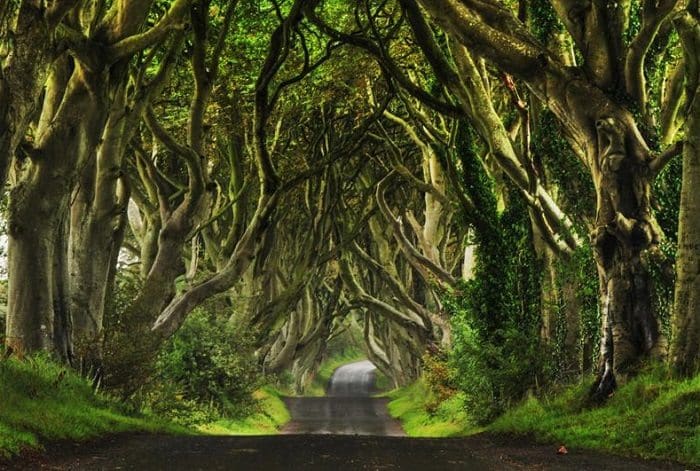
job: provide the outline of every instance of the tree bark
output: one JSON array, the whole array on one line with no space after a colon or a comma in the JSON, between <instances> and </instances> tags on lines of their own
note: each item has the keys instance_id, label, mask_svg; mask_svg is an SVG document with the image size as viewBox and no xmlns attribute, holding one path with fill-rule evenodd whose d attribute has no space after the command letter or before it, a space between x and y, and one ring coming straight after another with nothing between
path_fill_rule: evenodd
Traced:
<instances>
[{"instance_id":1,"label":"tree bark","mask_svg":"<svg viewBox=\"0 0 700 471\"><path fill-rule=\"evenodd\" d=\"M56 272L54 265L66 255L59 251L66 248L65 244L56 244L63 236L63 219L67 214L71 189L78 168L86 162L99 138L102 120L99 111L101 97L86 88L86 84L97 78L77 65L66 86L64 94L57 93L60 104L52 114L51 125L39 130L37 143L31 152L32 158L26 161L22 177L10 194L9 217L9 239L8 248L10 255L8 317L8 343L21 352L45 350L64 356L68 352L61 352L57 345L51 345L51 340L55 333L51 326L55 318L54 302L59 302L53 289L58 286L67 291L67 281L53 279L63 275L62 271ZM48 101L47 108L55 108ZM27 276L27 270L35 275Z\"/></svg>"},{"instance_id":2,"label":"tree bark","mask_svg":"<svg viewBox=\"0 0 700 471\"><path fill-rule=\"evenodd\" d=\"M14 23L11 27L11 31L0 31L13 39L8 54L2 62L0 70L0 193L4 192L9 167L16 150L24 138L53 61L57 53L55 30L65 15L77 2L76 0L56 0L46 9L41 2L34 0L22 0L19 4Z\"/></svg>"},{"instance_id":3,"label":"tree bark","mask_svg":"<svg viewBox=\"0 0 700 471\"><path fill-rule=\"evenodd\" d=\"M606 398L616 386L616 376L623 378L634 371L645 358L663 356L666 346L651 299L652 286L647 259L654 252L660 237L660 231L652 213L650 193L657 163L642 136L630 111L610 98L600 87L616 86L620 60L616 37L601 36L597 51L588 51L590 68L597 64L596 53L610 62L591 79L575 74L538 43L508 8L495 1L421 0L421 3L445 32L472 52L490 60L494 65L524 81L536 97L550 108L560 121L579 155L583 156L593 178L597 194L596 226L592 236L600 278L601 302L604 321L600 377L592 392L595 398ZM595 38L587 32L605 24L612 25L609 32L616 34L617 18L605 18L603 22L582 32L583 44L590 44Z\"/></svg>"},{"instance_id":4,"label":"tree bark","mask_svg":"<svg viewBox=\"0 0 700 471\"><path fill-rule=\"evenodd\" d=\"M600 295L603 323L599 380L593 391L593 399L604 399L612 393L617 381L636 371L642 360L649 357L662 358L666 352L666 341L662 334L652 301L653 286L649 268L649 257L655 249L660 237L651 209L651 185L654 177L645 154L640 154L628 143L633 141L622 120L610 117L596 121L598 149L590 166L597 194L597 212L592 241L600 279Z\"/></svg>"},{"instance_id":5,"label":"tree bark","mask_svg":"<svg viewBox=\"0 0 700 471\"><path fill-rule=\"evenodd\" d=\"M690 4L687 14L676 21L680 34L684 50L686 67L686 99L689 105L685 127L685 139L683 151L683 171L679 221L675 295L672 325L671 365L679 374L690 377L700 372L700 190L700 111L700 12L697 0Z\"/></svg>"},{"instance_id":6,"label":"tree bark","mask_svg":"<svg viewBox=\"0 0 700 471\"><path fill-rule=\"evenodd\" d=\"M131 135L131 126L126 126L128 115L124 101L123 87L117 95L108 119L96 157L85 168L71 208L71 225L69 255L70 265L70 292L74 350L79 370L85 374L94 377L99 376L102 368L103 324L107 298L112 286L111 277L120 247L123 223L129 194L125 186L119 184L125 145Z\"/></svg>"}]
</instances>

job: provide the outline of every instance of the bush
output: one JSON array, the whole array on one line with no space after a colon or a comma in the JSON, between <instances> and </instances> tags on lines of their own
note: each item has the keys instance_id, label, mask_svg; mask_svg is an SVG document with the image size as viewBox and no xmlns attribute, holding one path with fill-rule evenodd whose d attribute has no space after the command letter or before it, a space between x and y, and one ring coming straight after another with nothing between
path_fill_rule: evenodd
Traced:
<instances>
[{"instance_id":1,"label":"bush","mask_svg":"<svg viewBox=\"0 0 700 471\"><path fill-rule=\"evenodd\" d=\"M458 391L456 381L455 383L456 372L449 362L447 356L439 352L432 353L428 352L422 357L423 377L426 386L430 392L433 399L426 402L426 408L427 412L432 412L438 408L440 404L452 398Z\"/></svg>"},{"instance_id":2,"label":"bush","mask_svg":"<svg viewBox=\"0 0 700 471\"><path fill-rule=\"evenodd\" d=\"M252 413L254 405L253 393L261 383L259 368L254 357L253 336L241 330L236 324L204 308L193 311L179 331L167 343L160 353L156 363L156 376L146 389L147 401L153 411L163 414L182 424L193 425L212 421L222 416L233 418Z\"/></svg>"}]
</instances>

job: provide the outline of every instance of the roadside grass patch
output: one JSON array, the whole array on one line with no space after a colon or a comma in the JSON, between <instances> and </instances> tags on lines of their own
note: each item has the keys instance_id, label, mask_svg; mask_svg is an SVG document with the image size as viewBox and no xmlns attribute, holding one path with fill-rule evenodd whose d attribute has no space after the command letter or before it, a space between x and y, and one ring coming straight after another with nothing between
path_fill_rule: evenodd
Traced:
<instances>
[{"instance_id":1,"label":"roadside grass patch","mask_svg":"<svg viewBox=\"0 0 700 471\"><path fill-rule=\"evenodd\" d=\"M443 402L437 402L434 395L426 385L422 378L409 386L391 391L384 396L392 400L388 404L389 413L395 418L400 420L407 435L414 437L449 437L469 435L479 431L470 421L465 407L463 394L458 393Z\"/></svg>"},{"instance_id":2,"label":"roadside grass patch","mask_svg":"<svg viewBox=\"0 0 700 471\"><path fill-rule=\"evenodd\" d=\"M538 440L559 442L567 446L609 451L618 454L646 458L669 459L700 466L700 376L687 380L671 379L660 369L636 377L623 386L601 407L593 408L586 405L586 398L592 378L544 398L529 397L519 406L507 412L488 427L489 431L504 433L532 434Z\"/></svg>"},{"instance_id":3,"label":"roadside grass patch","mask_svg":"<svg viewBox=\"0 0 700 471\"><path fill-rule=\"evenodd\" d=\"M131 414L122 404L105 394L95 393L87 381L65 368L41 356L21 361L11 358L0 362L0 458L10 458L25 449L40 448L43 442L66 439L83 440L110 433L139 431L177 433L188 433L187 429L148 416Z\"/></svg>"},{"instance_id":4,"label":"roadside grass patch","mask_svg":"<svg viewBox=\"0 0 700 471\"><path fill-rule=\"evenodd\" d=\"M218 435L272 435L278 433L280 427L287 423L291 418L289 412L281 398L280 392L270 387L265 387L254 391L253 396L258 405L258 411L246 417L238 419L221 419L214 422L196 427L200 432Z\"/></svg>"}]
</instances>

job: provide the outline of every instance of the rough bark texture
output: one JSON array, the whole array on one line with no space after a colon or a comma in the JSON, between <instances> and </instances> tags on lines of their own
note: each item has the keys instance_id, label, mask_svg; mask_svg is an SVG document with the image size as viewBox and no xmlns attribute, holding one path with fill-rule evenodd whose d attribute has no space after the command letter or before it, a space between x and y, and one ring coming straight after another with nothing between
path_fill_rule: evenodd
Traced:
<instances>
[{"instance_id":1,"label":"rough bark texture","mask_svg":"<svg viewBox=\"0 0 700 471\"><path fill-rule=\"evenodd\" d=\"M54 270L54 259L65 255L57 253L66 245L54 243L62 236L62 221L67 214L70 195L78 167L84 164L99 138L102 121L99 110L104 97L88 90L87 84L100 79L77 65L66 85L64 94L57 93L60 107L48 102L44 112L53 111L50 126L40 130L30 158L23 162L22 177L11 193L9 211L9 251L11 255L9 275L8 343L19 351L29 352L41 349L51 351L55 350L51 344L38 340L45 336L44 331L54 318L54 291L54 277L63 275ZM35 275L34 282L27 282L26 269Z\"/></svg>"},{"instance_id":2,"label":"rough bark texture","mask_svg":"<svg viewBox=\"0 0 700 471\"><path fill-rule=\"evenodd\" d=\"M683 155L683 171L678 236L678 248L676 272L676 286L672 330L671 363L678 373L688 376L696 375L700 369L700 216L700 116L700 11L696 0L689 5L688 13L677 21L684 47L686 67L686 93L688 104L688 118L686 122Z\"/></svg>"},{"instance_id":3,"label":"rough bark texture","mask_svg":"<svg viewBox=\"0 0 700 471\"><path fill-rule=\"evenodd\" d=\"M592 169L597 195L596 227L592 239L601 282L601 303L604 326L602 336L601 352L602 356L601 378L594 395L601 398L610 394L615 385L616 376L623 379L639 365L639 360L650 356L663 357L666 347L652 303L652 285L647 257L649 251L655 247L659 237L651 211L650 190L653 177L645 155L636 153L634 148L629 146L628 130L616 118L603 118L596 123L598 136L597 160L593 162Z\"/></svg>"},{"instance_id":4,"label":"rough bark texture","mask_svg":"<svg viewBox=\"0 0 700 471\"><path fill-rule=\"evenodd\" d=\"M9 53L3 60L0 70L0 192L4 192L9 167L16 150L24 138L38 99L44 86L53 60L57 52L55 30L65 14L78 2L74 0L57 0L48 8L43 7L43 2L35 0L22 0L16 13L15 21L10 25L10 31L0 31L0 33L12 38Z\"/></svg>"}]
</instances>

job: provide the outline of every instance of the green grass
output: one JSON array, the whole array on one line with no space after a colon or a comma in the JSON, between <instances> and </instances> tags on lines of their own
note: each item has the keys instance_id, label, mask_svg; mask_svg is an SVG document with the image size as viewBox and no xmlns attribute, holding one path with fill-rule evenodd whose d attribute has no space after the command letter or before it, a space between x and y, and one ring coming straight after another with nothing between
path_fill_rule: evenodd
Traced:
<instances>
[{"instance_id":1,"label":"green grass","mask_svg":"<svg viewBox=\"0 0 700 471\"><path fill-rule=\"evenodd\" d=\"M662 371L656 371L639 376L617 390L604 406L596 408L586 408L585 401L590 380L544 399L529 398L520 406L506 413L489 426L489 431L527 434L532 434L539 440L556 441L567 446L609 451L618 454L648 458L670 459L694 465L700 465L700 376L685 381L668 379Z\"/></svg>"},{"instance_id":2,"label":"green grass","mask_svg":"<svg viewBox=\"0 0 700 471\"><path fill-rule=\"evenodd\" d=\"M12 359L0 361L0 458L9 458L25 449L40 448L42 443L64 439L83 440L110 433L141 431L177 433L189 433L186 429L146 416L131 415L115 400L103 394L95 394L87 382L64 368L43 358L34 358L26 361Z\"/></svg>"},{"instance_id":3,"label":"green grass","mask_svg":"<svg viewBox=\"0 0 700 471\"><path fill-rule=\"evenodd\" d=\"M366 359L366 356L359 350L352 348L347 348L333 355L321 364L318 371L313 380L304 390L304 396L310 396L315 397L324 396L326 391L327 386L332 375L335 370L342 365Z\"/></svg>"},{"instance_id":4,"label":"green grass","mask_svg":"<svg viewBox=\"0 0 700 471\"><path fill-rule=\"evenodd\" d=\"M468 415L465 409L462 394L457 394L442 402L438 402L423 380L419 379L412 385L394 390L385 395L392 400L387 404L391 416L400 420L407 435L414 437L442 437L463 436L479 431L470 423Z\"/></svg>"},{"instance_id":5,"label":"green grass","mask_svg":"<svg viewBox=\"0 0 700 471\"><path fill-rule=\"evenodd\" d=\"M41 449L43 443L64 439L85 440L105 435L123 432L154 432L178 434L197 434L256 435L277 433L280 426L289 421L290 416L278 392L270 388L262 388L253 394L259 405L258 411L250 416L242 419L221 419L209 424L190 429L143 414L134 414L121 403L105 394L95 394L89 383L65 368L46 359L40 357L24 361L13 359L0 362L0 459L11 458L26 449Z\"/></svg>"},{"instance_id":6,"label":"green grass","mask_svg":"<svg viewBox=\"0 0 700 471\"><path fill-rule=\"evenodd\" d=\"M203 425L197 428L199 431L207 434L228 435L268 435L278 433L280 427L288 422L291 417L284 403L280 397L280 393L272 388L267 387L256 391L253 396L258 402L260 410L250 416L240 419L222 419L210 424Z\"/></svg>"}]
</instances>

